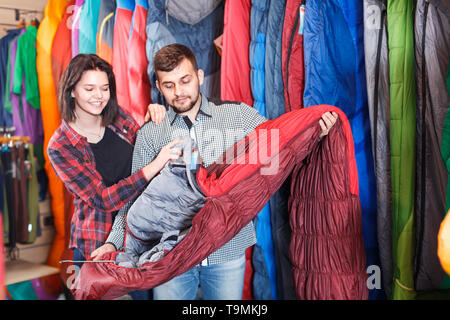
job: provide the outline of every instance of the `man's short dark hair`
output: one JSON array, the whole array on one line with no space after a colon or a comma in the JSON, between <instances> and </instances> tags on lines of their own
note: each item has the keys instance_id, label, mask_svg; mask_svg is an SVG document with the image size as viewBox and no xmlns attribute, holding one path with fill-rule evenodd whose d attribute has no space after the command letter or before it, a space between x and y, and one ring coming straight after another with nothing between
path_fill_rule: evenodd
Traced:
<instances>
[{"instance_id":1,"label":"man's short dark hair","mask_svg":"<svg viewBox=\"0 0 450 320\"><path fill-rule=\"evenodd\" d=\"M193 66L195 71L197 71L198 67L196 59L194 53L186 46L178 43L174 43L166 46L162 48L155 54L154 59L154 64L155 76L158 71L170 72L178 66L183 59L187 59L191 62Z\"/></svg>"}]
</instances>

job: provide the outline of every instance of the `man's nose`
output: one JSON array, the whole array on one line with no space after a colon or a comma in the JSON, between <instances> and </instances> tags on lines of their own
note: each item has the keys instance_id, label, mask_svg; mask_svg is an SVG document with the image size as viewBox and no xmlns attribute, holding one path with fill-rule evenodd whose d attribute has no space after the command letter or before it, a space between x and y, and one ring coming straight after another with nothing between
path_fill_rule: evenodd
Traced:
<instances>
[{"instance_id":1,"label":"man's nose","mask_svg":"<svg viewBox=\"0 0 450 320\"><path fill-rule=\"evenodd\" d=\"M176 96L180 96L181 94L181 90L179 86L175 85L174 88L174 95Z\"/></svg>"}]
</instances>

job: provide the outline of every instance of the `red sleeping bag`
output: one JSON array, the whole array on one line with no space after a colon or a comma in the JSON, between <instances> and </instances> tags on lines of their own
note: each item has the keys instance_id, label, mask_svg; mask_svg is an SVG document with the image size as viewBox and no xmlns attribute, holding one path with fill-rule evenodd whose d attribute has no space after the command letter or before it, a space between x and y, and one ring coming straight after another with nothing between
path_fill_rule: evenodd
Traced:
<instances>
[{"instance_id":1,"label":"red sleeping bag","mask_svg":"<svg viewBox=\"0 0 450 320\"><path fill-rule=\"evenodd\" d=\"M301 30L302 19L300 6L306 2L303 0L287 0L286 5L282 39L282 71L284 87L285 107L285 111L287 112L298 109L303 108L303 95L305 84L303 42L303 34Z\"/></svg>"},{"instance_id":2,"label":"red sleeping bag","mask_svg":"<svg viewBox=\"0 0 450 320\"><path fill-rule=\"evenodd\" d=\"M152 288L189 270L227 242L255 217L292 172L290 215L292 234L290 249L290 258L293 265L292 275L298 299L368 299L368 290L366 285L365 254L361 229L361 210L358 193L358 180L351 129L345 114L335 106L321 105L286 113L278 118L261 124L248 136L227 151L222 158L207 168L199 167L196 181L206 196L206 203L192 221L192 228L186 237L160 261L147 263L136 269L122 267L109 262L84 263L71 289L76 299L113 299L132 291ZM336 111L340 117L327 137L319 144L318 139L321 131L318 121L325 111ZM103 255L102 260L113 260L116 252Z\"/></svg>"},{"instance_id":3,"label":"red sleeping bag","mask_svg":"<svg viewBox=\"0 0 450 320\"><path fill-rule=\"evenodd\" d=\"M148 9L146 4L147 0L138 0L136 3L132 21L132 27L128 44L128 67L129 109L131 115L141 127L144 123L145 116L147 109L147 107L151 101L150 96L151 89L147 71L148 63L145 49L147 36L146 33L146 21Z\"/></svg>"},{"instance_id":4,"label":"red sleeping bag","mask_svg":"<svg viewBox=\"0 0 450 320\"><path fill-rule=\"evenodd\" d=\"M245 103L250 106L253 106L253 100L250 79L250 64L249 57L250 35L250 22L251 0L246 0L242 1L225 1L224 24L221 64L221 100L240 101ZM253 252L253 245L246 250L246 259L243 291L242 296L242 300L249 300L253 299L252 281L253 277L253 264L252 260Z\"/></svg>"}]
</instances>

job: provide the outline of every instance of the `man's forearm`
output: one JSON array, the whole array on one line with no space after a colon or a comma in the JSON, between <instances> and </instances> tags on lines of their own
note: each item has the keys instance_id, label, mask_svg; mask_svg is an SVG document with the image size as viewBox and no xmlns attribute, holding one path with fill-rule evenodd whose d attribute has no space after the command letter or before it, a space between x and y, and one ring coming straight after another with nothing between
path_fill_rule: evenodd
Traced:
<instances>
[{"instance_id":1,"label":"man's forearm","mask_svg":"<svg viewBox=\"0 0 450 320\"><path fill-rule=\"evenodd\" d=\"M126 225L126 215L127 209L125 210L126 205L118 212L116 216L110 233L106 241L106 243L110 243L114 245L116 248L116 250L121 250L123 246L125 237Z\"/></svg>"}]
</instances>

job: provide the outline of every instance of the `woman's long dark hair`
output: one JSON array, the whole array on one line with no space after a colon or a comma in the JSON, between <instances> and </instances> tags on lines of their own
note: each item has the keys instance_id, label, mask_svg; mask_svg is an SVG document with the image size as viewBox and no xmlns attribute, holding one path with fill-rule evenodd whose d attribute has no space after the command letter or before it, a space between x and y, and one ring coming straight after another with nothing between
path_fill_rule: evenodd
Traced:
<instances>
[{"instance_id":1,"label":"woman's long dark hair","mask_svg":"<svg viewBox=\"0 0 450 320\"><path fill-rule=\"evenodd\" d=\"M110 64L96 55L94 54L79 54L73 58L64 72L59 84L58 99L58 104L62 119L68 122L75 121L75 115L74 111L75 107L75 100L71 95L72 92L85 71L94 70L102 71L106 73L108 78L109 84L110 98L106 106L102 112L102 124L106 126L112 123L115 119L119 110L117 99L115 77Z\"/></svg>"}]
</instances>

